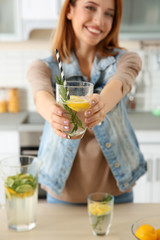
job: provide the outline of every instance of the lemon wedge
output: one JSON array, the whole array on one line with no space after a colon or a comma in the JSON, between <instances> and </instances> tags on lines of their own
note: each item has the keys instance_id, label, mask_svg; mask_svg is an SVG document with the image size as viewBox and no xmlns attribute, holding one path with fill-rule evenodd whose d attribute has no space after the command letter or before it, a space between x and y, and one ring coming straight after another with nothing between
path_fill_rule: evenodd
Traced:
<instances>
[{"instance_id":1,"label":"lemon wedge","mask_svg":"<svg viewBox=\"0 0 160 240\"><path fill-rule=\"evenodd\" d=\"M89 213L90 212L94 215L98 215L96 216L102 215L108 212L110 212L111 208L110 206L105 203L101 203L93 202L95 203L90 203L88 206Z\"/></svg>"},{"instance_id":2,"label":"lemon wedge","mask_svg":"<svg viewBox=\"0 0 160 240\"><path fill-rule=\"evenodd\" d=\"M73 110L78 112L79 111L83 111L89 108L89 100L88 98L79 96L71 95L69 100L66 101L67 104L69 108L71 108Z\"/></svg>"}]
</instances>

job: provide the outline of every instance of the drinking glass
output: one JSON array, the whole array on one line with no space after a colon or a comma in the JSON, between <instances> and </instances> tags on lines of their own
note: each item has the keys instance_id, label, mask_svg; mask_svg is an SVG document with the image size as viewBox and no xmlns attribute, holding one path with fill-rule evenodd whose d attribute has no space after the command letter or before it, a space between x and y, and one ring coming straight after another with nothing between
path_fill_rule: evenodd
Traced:
<instances>
[{"instance_id":1,"label":"drinking glass","mask_svg":"<svg viewBox=\"0 0 160 240\"><path fill-rule=\"evenodd\" d=\"M96 193L92 193L89 195L88 196L88 209L89 219L92 229L93 234L99 236L108 235L111 227L113 216L114 202L114 198L111 194L98 192Z\"/></svg>"},{"instance_id":2,"label":"drinking glass","mask_svg":"<svg viewBox=\"0 0 160 240\"><path fill-rule=\"evenodd\" d=\"M76 81L68 81L67 80L66 85L62 85L56 84L56 99L57 103L61 105L66 111L65 112L66 116L70 118L71 123L71 127L70 131L64 130L68 135L68 138L73 139L81 139L83 136L86 130L86 125L84 119L84 113L89 107L89 103L91 95L92 97L93 91L93 84L88 82Z\"/></svg>"},{"instance_id":3,"label":"drinking glass","mask_svg":"<svg viewBox=\"0 0 160 240\"><path fill-rule=\"evenodd\" d=\"M7 215L8 223L8 227L17 231L27 231L33 229L36 225L36 213L38 194L38 183L37 179L40 166L41 162L38 158L30 156L24 156L13 156L5 158L0 161L0 176L3 181L4 185L5 197L5 206Z\"/></svg>"}]
</instances>

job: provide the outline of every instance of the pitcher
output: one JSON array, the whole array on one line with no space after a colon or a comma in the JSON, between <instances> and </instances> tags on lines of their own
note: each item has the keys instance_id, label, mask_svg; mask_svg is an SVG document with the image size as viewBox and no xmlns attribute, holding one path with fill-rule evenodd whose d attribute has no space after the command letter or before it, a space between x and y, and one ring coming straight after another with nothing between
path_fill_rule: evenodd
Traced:
<instances>
[{"instance_id":1,"label":"pitcher","mask_svg":"<svg viewBox=\"0 0 160 240\"><path fill-rule=\"evenodd\" d=\"M36 213L38 194L38 174L41 162L37 157L28 156L24 156L13 156L5 158L0 161L0 177L3 181L4 185L5 197L5 204L8 221L8 227L15 230L20 231L25 231L33 229L36 225Z\"/></svg>"}]
</instances>

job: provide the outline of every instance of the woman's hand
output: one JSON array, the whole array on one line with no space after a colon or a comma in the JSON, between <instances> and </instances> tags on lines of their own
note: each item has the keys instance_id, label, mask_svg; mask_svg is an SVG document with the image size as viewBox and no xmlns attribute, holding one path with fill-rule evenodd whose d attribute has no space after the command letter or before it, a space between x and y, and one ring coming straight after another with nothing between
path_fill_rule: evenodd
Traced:
<instances>
[{"instance_id":1,"label":"woman's hand","mask_svg":"<svg viewBox=\"0 0 160 240\"><path fill-rule=\"evenodd\" d=\"M55 133L59 136L63 138L68 138L68 134L62 131L69 131L70 129L70 118L66 116L65 111L64 109L57 104L54 104L52 107L52 109L50 124Z\"/></svg>"},{"instance_id":2,"label":"woman's hand","mask_svg":"<svg viewBox=\"0 0 160 240\"><path fill-rule=\"evenodd\" d=\"M88 128L92 128L103 121L105 117L105 114L112 110L121 99L122 99L123 95L123 85L121 81L117 79L118 80L111 81L107 83L101 92L100 95L96 94L93 94L90 101L90 107L85 113L85 121Z\"/></svg>"},{"instance_id":3,"label":"woman's hand","mask_svg":"<svg viewBox=\"0 0 160 240\"><path fill-rule=\"evenodd\" d=\"M44 119L49 122L52 128L57 135L63 138L68 138L68 134L67 134L63 132L64 130L66 131L70 130L70 120L66 114L65 113L65 109L64 109L59 105L57 104L55 99L53 95L45 91L38 91L36 94L35 99L36 109L39 114L41 114Z\"/></svg>"},{"instance_id":4,"label":"woman's hand","mask_svg":"<svg viewBox=\"0 0 160 240\"><path fill-rule=\"evenodd\" d=\"M100 96L102 95L94 94L93 95L90 100L90 107L85 113L85 122L88 128L92 128L103 121L105 117L105 105L102 97Z\"/></svg>"}]
</instances>

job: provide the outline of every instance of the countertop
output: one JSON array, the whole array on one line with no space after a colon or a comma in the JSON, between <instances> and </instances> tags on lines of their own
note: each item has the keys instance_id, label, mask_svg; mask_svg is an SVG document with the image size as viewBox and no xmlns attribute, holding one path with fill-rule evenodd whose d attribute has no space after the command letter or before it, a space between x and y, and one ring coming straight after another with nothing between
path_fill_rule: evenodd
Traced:
<instances>
[{"instance_id":1,"label":"countertop","mask_svg":"<svg viewBox=\"0 0 160 240\"><path fill-rule=\"evenodd\" d=\"M34 112L21 112L17 113L13 113L15 114L10 113L6 113L0 114L0 129L1 131L5 130L30 131L34 131L34 132L43 130L44 120L38 113ZM154 131L160 130L160 116L155 116L150 112L138 112L134 111L132 112L128 112L128 115L134 130L147 130L145 131L152 130L150 131L156 130Z\"/></svg>"},{"instance_id":2,"label":"countertop","mask_svg":"<svg viewBox=\"0 0 160 240\"><path fill-rule=\"evenodd\" d=\"M24 111L25 112L11 113L6 113L0 114L0 131L6 131L13 130L23 132L23 131L28 132L28 131L33 132L40 132L43 130L44 122L45 122L44 120L38 113L34 112L30 112Z\"/></svg>"},{"instance_id":3,"label":"countertop","mask_svg":"<svg viewBox=\"0 0 160 240\"><path fill-rule=\"evenodd\" d=\"M51 239L60 240L93 240L97 239L106 240L135 240L131 232L131 227L134 222L140 218L147 216L157 215L157 213L160 213L160 204L136 204L132 203L126 204L121 204L115 205L114 212L113 223L110 232L108 236L100 237L95 237L92 233L90 225L86 206L76 206L59 204L49 204L42 201L38 203L37 216L37 224L36 228L28 232L18 232L18 233L13 230L9 230L7 226L7 220L6 216L5 209L0 209L0 240L12 239L13 240L45 240L53 240Z\"/></svg>"}]
</instances>

